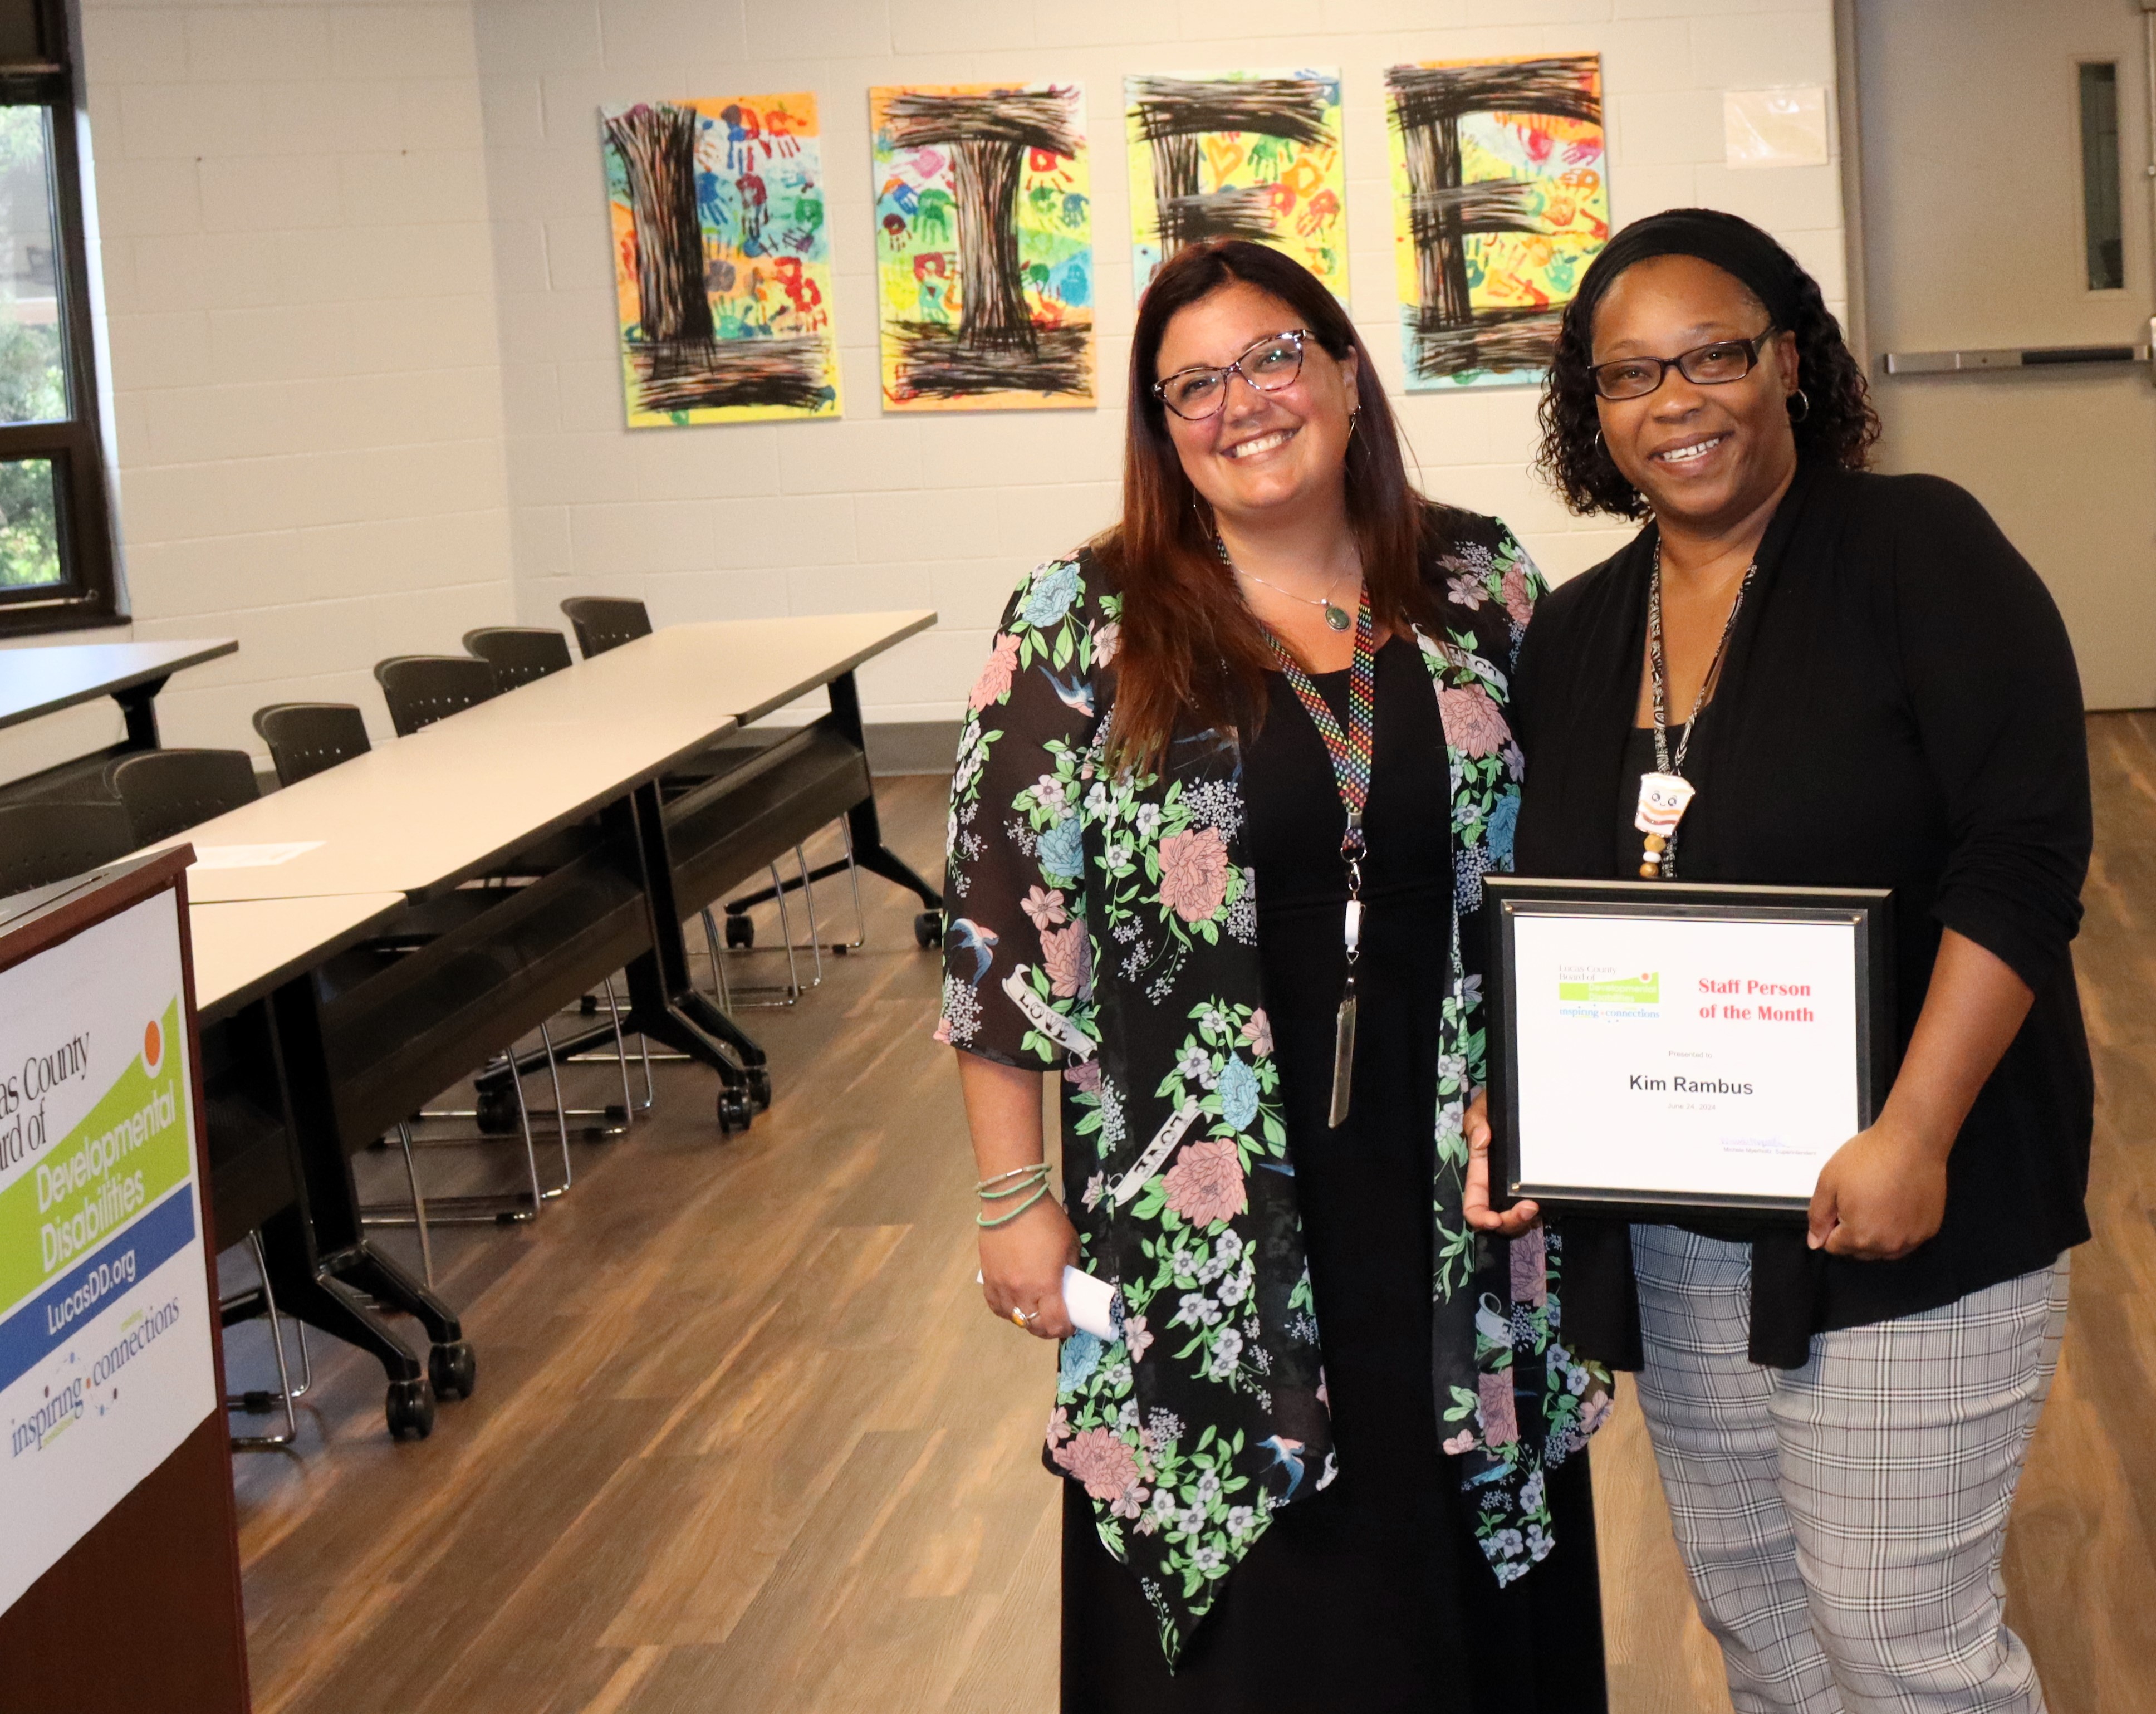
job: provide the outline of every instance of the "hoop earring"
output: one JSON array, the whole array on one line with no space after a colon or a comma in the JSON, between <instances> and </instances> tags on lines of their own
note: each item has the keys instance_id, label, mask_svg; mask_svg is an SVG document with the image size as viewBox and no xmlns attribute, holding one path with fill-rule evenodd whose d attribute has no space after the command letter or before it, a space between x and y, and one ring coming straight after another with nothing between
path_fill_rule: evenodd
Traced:
<instances>
[{"instance_id":1,"label":"hoop earring","mask_svg":"<svg viewBox=\"0 0 2156 1714\"><path fill-rule=\"evenodd\" d=\"M1793 401L1799 408L1790 411L1790 418L1793 423L1804 422L1809 417L1810 407L1808 397L1801 387L1794 391L1785 401L1785 406Z\"/></svg>"}]
</instances>

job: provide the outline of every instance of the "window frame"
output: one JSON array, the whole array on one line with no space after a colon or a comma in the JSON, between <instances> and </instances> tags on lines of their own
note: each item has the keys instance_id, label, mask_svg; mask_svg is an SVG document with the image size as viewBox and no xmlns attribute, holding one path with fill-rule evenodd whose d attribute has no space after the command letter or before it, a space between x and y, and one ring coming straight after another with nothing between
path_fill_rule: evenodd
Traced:
<instances>
[{"instance_id":1,"label":"window frame","mask_svg":"<svg viewBox=\"0 0 2156 1714\"><path fill-rule=\"evenodd\" d=\"M2078 197L2082 254L2080 271L2082 290L2092 296L2123 295L2131 289L2131 269L2125 240L2128 176L2122 80L2123 64L2118 58L2096 55L2075 61L2075 121ZM2092 218L2100 187L2092 181L2090 170L2096 159L2089 132L2088 73L2092 70L2109 71L2112 147L2107 184L2109 210L2116 223L2119 253L2117 285L2100 285L2091 276L2099 244L2104 241Z\"/></svg>"},{"instance_id":2,"label":"window frame","mask_svg":"<svg viewBox=\"0 0 2156 1714\"><path fill-rule=\"evenodd\" d=\"M65 0L33 0L42 59L0 64L0 106L37 105L45 109L56 271L70 413L64 421L0 425L0 461L38 457L51 461L60 582L17 589L0 588L0 638L127 623L120 604L93 326L80 144L80 95L75 84L75 21Z\"/></svg>"}]
</instances>

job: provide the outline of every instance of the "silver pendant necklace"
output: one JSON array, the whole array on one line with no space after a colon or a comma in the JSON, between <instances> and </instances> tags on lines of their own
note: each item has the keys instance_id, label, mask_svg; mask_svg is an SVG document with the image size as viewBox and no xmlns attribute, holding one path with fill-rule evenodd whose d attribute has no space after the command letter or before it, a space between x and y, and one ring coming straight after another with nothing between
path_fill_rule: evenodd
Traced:
<instances>
[{"instance_id":1,"label":"silver pendant necklace","mask_svg":"<svg viewBox=\"0 0 2156 1714\"><path fill-rule=\"evenodd\" d=\"M1335 603L1332 597L1339 580L1337 577L1324 598L1312 598L1296 593L1235 565L1221 537L1216 533L1213 538L1216 552L1221 562L1234 574L1241 576L1296 601L1322 608L1327 627L1336 632L1346 632L1354 623L1353 617Z\"/></svg>"}]
</instances>

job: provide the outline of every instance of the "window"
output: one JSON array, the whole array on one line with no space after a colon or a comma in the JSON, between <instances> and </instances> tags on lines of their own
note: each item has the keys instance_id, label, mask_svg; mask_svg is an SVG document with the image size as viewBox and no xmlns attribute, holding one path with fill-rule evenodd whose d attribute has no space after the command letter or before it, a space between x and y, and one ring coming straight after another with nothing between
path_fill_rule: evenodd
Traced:
<instances>
[{"instance_id":1,"label":"window","mask_svg":"<svg viewBox=\"0 0 2156 1714\"><path fill-rule=\"evenodd\" d=\"M118 616L90 328L71 39L64 0L0 0L0 634L110 623Z\"/></svg>"},{"instance_id":2,"label":"window","mask_svg":"<svg viewBox=\"0 0 2156 1714\"><path fill-rule=\"evenodd\" d=\"M2112 63L2085 63L2079 66L2079 95L2087 285L2093 290L2123 290L2125 285L2118 104L2118 66Z\"/></svg>"}]
</instances>

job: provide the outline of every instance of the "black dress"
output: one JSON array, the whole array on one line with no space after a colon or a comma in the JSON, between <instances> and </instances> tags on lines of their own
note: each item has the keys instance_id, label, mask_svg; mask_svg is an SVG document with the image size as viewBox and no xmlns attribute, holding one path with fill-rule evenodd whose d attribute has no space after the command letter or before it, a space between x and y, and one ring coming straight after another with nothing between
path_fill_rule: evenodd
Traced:
<instances>
[{"instance_id":1,"label":"black dress","mask_svg":"<svg viewBox=\"0 0 2156 1714\"><path fill-rule=\"evenodd\" d=\"M1336 1008L1343 981L1342 809L1322 739L1282 675L1274 675L1267 720L1246 752L1245 783L1265 1003L1276 1042L1340 1467L1326 1493L1276 1514L1170 1675L1158 1645L1158 1624L1132 1576L1101 1547L1083 1487L1064 1485L1064 1714L1264 1714L1269 1710L1595 1714L1605 1703L1588 1460L1577 1454L1549 1476L1558 1548L1524 1578L1501 1591L1475 1539L1455 1460L1442 1453L1431 1377L1431 1181L1437 1042L1453 905L1446 748L1430 675L1411 639L1394 639L1378 655L1357 1054L1350 1116L1337 1131L1327 1127ZM1345 727L1349 674L1344 670L1316 678Z\"/></svg>"}]
</instances>

